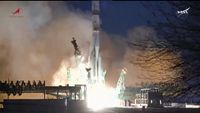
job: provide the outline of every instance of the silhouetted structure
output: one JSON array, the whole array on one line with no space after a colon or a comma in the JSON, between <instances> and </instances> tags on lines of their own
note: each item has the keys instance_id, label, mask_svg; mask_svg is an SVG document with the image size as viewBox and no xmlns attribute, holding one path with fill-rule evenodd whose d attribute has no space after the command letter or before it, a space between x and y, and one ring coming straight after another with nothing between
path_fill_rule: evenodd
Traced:
<instances>
[{"instance_id":1,"label":"silhouetted structure","mask_svg":"<svg viewBox=\"0 0 200 113\"><path fill-rule=\"evenodd\" d=\"M163 96L161 92L158 92L160 91L156 88L151 88L153 89L147 88L141 89L141 92L138 94L136 94L135 104L140 104L142 106L151 107L160 108L158 107L163 107Z\"/></svg>"},{"instance_id":2,"label":"silhouetted structure","mask_svg":"<svg viewBox=\"0 0 200 113\"><path fill-rule=\"evenodd\" d=\"M5 82L0 81L0 93L7 93L9 97L12 93L15 97L16 94L22 95L24 93L43 93L44 95L44 99L4 99L3 106L3 111L11 113L19 112L22 113L36 113L34 112L41 113L54 113L58 112L61 113L65 113L71 111L75 112L81 110L81 111L86 109L87 108L86 99L87 94L86 93L87 89L86 85L82 85L68 86L70 85L62 86L45 86L45 80L43 83L40 81L36 82L35 79L33 82L29 81L27 83L23 81L15 81L17 82L11 81L10 82L4 81ZM49 94L54 96L58 98L56 99L45 99L45 94Z\"/></svg>"},{"instance_id":3,"label":"silhouetted structure","mask_svg":"<svg viewBox=\"0 0 200 113\"><path fill-rule=\"evenodd\" d=\"M15 97L16 94L22 95L22 93L43 93L44 95L44 100L47 93L48 94L58 97L56 98L61 98L68 97L73 100L76 100L80 98L80 100L85 100L86 98L86 89L87 91L86 85L82 85L68 86L70 85L62 86L45 86L45 80L43 83L40 81L37 82L35 81L34 80L32 84L31 81L28 81L27 83L23 81L16 81L14 84L14 81L9 81L11 82L3 81L5 82L0 81L0 93L6 93L9 97L12 93ZM64 93L67 95L61 95L58 93ZM81 93L82 91L82 95Z\"/></svg>"},{"instance_id":4,"label":"silhouetted structure","mask_svg":"<svg viewBox=\"0 0 200 113\"><path fill-rule=\"evenodd\" d=\"M74 37L71 39L74 39L70 42L73 44L75 50L74 55L76 56L81 55L81 53L79 49L78 44L77 45L76 41Z\"/></svg>"}]
</instances>

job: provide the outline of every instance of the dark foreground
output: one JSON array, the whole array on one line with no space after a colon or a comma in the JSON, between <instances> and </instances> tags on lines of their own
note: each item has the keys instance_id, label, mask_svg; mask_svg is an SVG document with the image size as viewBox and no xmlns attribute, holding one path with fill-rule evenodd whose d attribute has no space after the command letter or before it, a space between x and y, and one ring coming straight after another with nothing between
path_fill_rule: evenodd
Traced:
<instances>
[{"instance_id":1,"label":"dark foreground","mask_svg":"<svg viewBox=\"0 0 200 113\"><path fill-rule=\"evenodd\" d=\"M149 108L142 110L144 109L134 108L108 108L106 109L97 111L87 110L82 110L76 109L78 110L71 112L73 111L65 111L65 113L200 113L200 109L189 108L185 109L187 108ZM31 111L27 112L17 111L5 111L2 109L1 108L0 113L49 113L47 112L41 112ZM60 112L56 112L54 113L58 113Z\"/></svg>"},{"instance_id":2,"label":"dark foreground","mask_svg":"<svg viewBox=\"0 0 200 113\"><path fill-rule=\"evenodd\" d=\"M186 108L188 109L184 108L149 108L145 109L135 108L110 108L110 109L99 111L99 113L107 113L105 112L112 113L200 113L200 109L190 109Z\"/></svg>"},{"instance_id":3,"label":"dark foreground","mask_svg":"<svg viewBox=\"0 0 200 113\"><path fill-rule=\"evenodd\" d=\"M200 113L200 108L157 108L148 108L144 109L138 108L109 108L97 111L94 111L87 109L86 105L86 101L79 101L69 100L68 99L67 104L65 99L42 99L44 100L38 99L21 99L23 100L17 99L14 99L10 100L4 100L3 105L4 109L0 109L0 113Z\"/></svg>"}]
</instances>

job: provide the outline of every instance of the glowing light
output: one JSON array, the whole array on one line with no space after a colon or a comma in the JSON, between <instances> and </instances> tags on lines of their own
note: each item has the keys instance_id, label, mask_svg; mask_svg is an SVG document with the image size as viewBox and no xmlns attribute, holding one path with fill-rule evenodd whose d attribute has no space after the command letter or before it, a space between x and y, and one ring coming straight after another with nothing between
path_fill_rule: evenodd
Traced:
<instances>
[{"instance_id":1,"label":"glowing light","mask_svg":"<svg viewBox=\"0 0 200 113\"><path fill-rule=\"evenodd\" d=\"M98 83L100 84L96 84L94 85L88 86L88 92L87 103L89 108L95 111L100 110L104 108L113 107L119 105L119 102L116 97L118 96L115 96L115 92L114 88L109 88L105 86L107 85L102 84Z\"/></svg>"},{"instance_id":2,"label":"glowing light","mask_svg":"<svg viewBox=\"0 0 200 113\"><path fill-rule=\"evenodd\" d=\"M185 107L188 108L200 108L200 105L198 105L186 104Z\"/></svg>"},{"instance_id":3,"label":"glowing light","mask_svg":"<svg viewBox=\"0 0 200 113\"><path fill-rule=\"evenodd\" d=\"M70 84L68 85L81 84L86 84L87 88L87 104L89 108L95 111L110 107L115 107L120 105L120 101L118 99L117 93L115 88L109 88L109 87L105 85L105 72L100 73L101 76L96 80L93 79L95 78L88 78L88 73L86 70L86 68L90 67L91 64L87 62L87 63L84 62L85 58L83 56L81 57L77 56L76 59L72 59L72 65L68 65L71 64L66 60L62 61L60 67L56 73L55 72L53 84L56 85L63 85ZM95 82L89 82L90 79ZM124 71L125 74L126 72L126 70L122 70ZM75 62L73 62L73 61L77 61Z\"/></svg>"}]
</instances>

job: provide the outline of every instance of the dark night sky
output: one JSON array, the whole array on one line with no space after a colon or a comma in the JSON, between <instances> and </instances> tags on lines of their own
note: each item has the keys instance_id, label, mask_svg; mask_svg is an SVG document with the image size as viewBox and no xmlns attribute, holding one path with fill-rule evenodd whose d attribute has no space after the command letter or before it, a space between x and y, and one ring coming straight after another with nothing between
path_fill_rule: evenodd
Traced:
<instances>
[{"instance_id":1,"label":"dark night sky","mask_svg":"<svg viewBox=\"0 0 200 113\"><path fill-rule=\"evenodd\" d=\"M103 30L110 34L120 35L125 37L128 31L129 30L134 27L144 25L148 25L148 21L154 22L158 22L163 20L162 16L160 15L153 15L152 12L156 13L161 8L165 10L171 10L168 6L167 2L163 1L159 2L152 2L154 1L149 2L131 1L100 1L101 13L102 26L101 26ZM90 12L91 10L91 1L86 1L80 2L76 1L74 2L70 2L70 5L71 7L79 9L83 11ZM175 14L176 10L175 10L171 12Z\"/></svg>"}]
</instances>

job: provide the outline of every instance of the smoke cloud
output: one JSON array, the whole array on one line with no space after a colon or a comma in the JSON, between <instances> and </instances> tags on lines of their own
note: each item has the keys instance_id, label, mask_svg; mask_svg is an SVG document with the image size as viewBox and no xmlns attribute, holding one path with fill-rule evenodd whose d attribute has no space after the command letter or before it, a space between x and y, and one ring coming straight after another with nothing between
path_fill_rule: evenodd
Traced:
<instances>
[{"instance_id":1,"label":"smoke cloud","mask_svg":"<svg viewBox=\"0 0 200 113\"><path fill-rule=\"evenodd\" d=\"M91 13L85 12L67 7L63 2L0 2L0 15L1 13L0 23L0 80L45 80L50 86L55 79L59 79L66 80L66 68L73 67L75 62L73 58L74 49L71 43L72 37L75 37L82 53L87 59L92 36L92 28ZM104 67L107 71L106 78L107 85L116 86L117 81L122 68L127 68L128 72L126 76L126 86L135 86L139 84L143 81L148 81L149 79L142 78L145 72L138 67L130 63L130 60L134 60L138 51L135 50L127 46L127 41L134 41L147 38L156 37L155 32L152 28L145 27L137 27L129 31L128 37L122 37L114 35L111 35L103 31L101 33L100 46L101 46L100 50ZM23 10L21 16L13 16L12 12L19 7ZM65 62L64 68L62 67Z\"/></svg>"},{"instance_id":2,"label":"smoke cloud","mask_svg":"<svg viewBox=\"0 0 200 113\"><path fill-rule=\"evenodd\" d=\"M62 3L55 4L47 2L1 2L0 5L1 10L0 27L0 44L1 50L0 65L2 68L0 69L1 75L1 80L46 80L47 84L51 84L53 77L54 73L57 71L63 60L69 60L69 66L70 64L70 59L73 55L74 48L72 47L71 42L72 37L76 37L83 53L87 53L89 46L91 35L90 37L92 27L90 19L88 14L83 13L79 11L64 9ZM21 16L13 16L11 12L12 12L19 7L23 10ZM55 12L63 12L62 15Z\"/></svg>"},{"instance_id":3,"label":"smoke cloud","mask_svg":"<svg viewBox=\"0 0 200 113\"><path fill-rule=\"evenodd\" d=\"M101 35L101 51L103 56L104 66L108 71L107 73L108 75L106 80L110 85L115 87L120 73L123 68L126 68L128 72L125 78L125 85L128 86L141 86L141 83L150 83L156 81L155 77L160 78L159 75L158 75L154 73L154 79L152 76L148 71L144 69L137 65L135 65L130 61L136 61L139 54L144 53L144 51L139 49L137 46L133 47L129 47L127 42L140 43L142 42L145 46L149 44L147 40L151 40L152 39L157 40L156 33L153 28L144 26L139 26L138 27L134 27L134 28L129 30L127 37L122 37L114 35L109 35L104 32Z\"/></svg>"}]
</instances>

